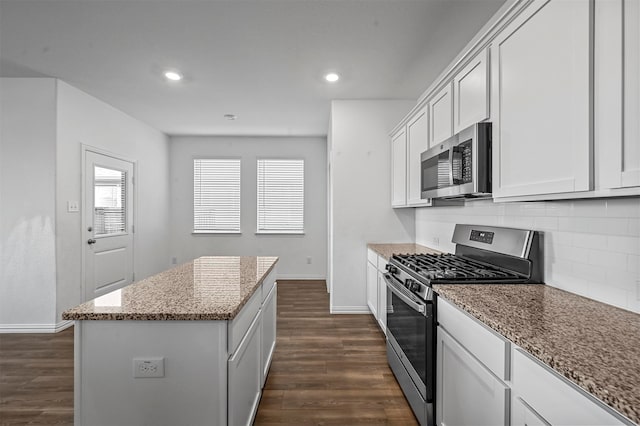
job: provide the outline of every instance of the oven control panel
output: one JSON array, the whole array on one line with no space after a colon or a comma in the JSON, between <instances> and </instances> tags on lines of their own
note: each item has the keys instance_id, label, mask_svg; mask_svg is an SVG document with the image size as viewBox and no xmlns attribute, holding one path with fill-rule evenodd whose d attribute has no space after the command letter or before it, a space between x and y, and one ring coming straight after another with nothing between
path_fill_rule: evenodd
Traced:
<instances>
[{"instance_id":1,"label":"oven control panel","mask_svg":"<svg viewBox=\"0 0 640 426\"><path fill-rule=\"evenodd\" d=\"M494 235L494 232L471 230L470 241L474 241L488 244L492 244Z\"/></svg>"}]
</instances>

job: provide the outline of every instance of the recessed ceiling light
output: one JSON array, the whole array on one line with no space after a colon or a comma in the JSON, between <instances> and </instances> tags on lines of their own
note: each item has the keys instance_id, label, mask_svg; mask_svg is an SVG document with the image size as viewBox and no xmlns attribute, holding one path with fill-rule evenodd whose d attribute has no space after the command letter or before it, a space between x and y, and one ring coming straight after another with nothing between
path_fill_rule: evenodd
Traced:
<instances>
[{"instance_id":1,"label":"recessed ceiling light","mask_svg":"<svg viewBox=\"0 0 640 426\"><path fill-rule=\"evenodd\" d=\"M164 74L165 78L171 81L178 81L182 80L183 77L182 74L176 71L172 70L167 70L169 71L165 71Z\"/></svg>"},{"instance_id":2,"label":"recessed ceiling light","mask_svg":"<svg viewBox=\"0 0 640 426\"><path fill-rule=\"evenodd\" d=\"M224 117L225 119L230 120L232 121L237 119L237 115L233 114L225 114Z\"/></svg>"},{"instance_id":3,"label":"recessed ceiling light","mask_svg":"<svg viewBox=\"0 0 640 426\"><path fill-rule=\"evenodd\" d=\"M334 73L333 72L325 75L325 80L329 82L335 82L339 80L340 76L336 73Z\"/></svg>"}]
</instances>

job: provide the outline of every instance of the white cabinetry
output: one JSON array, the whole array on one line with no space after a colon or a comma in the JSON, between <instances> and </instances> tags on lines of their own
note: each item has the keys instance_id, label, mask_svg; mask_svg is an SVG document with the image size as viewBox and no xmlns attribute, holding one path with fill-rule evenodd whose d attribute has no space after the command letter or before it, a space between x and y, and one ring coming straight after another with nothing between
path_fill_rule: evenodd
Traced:
<instances>
[{"instance_id":1,"label":"white cabinetry","mask_svg":"<svg viewBox=\"0 0 640 426\"><path fill-rule=\"evenodd\" d=\"M383 277L385 270L385 266L387 262L382 256L378 256L377 253L368 248L367 255L368 259L367 264L367 303L371 312L378 323L383 333L386 333L386 284Z\"/></svg>"},{"instance_id":2,"label":"white cabinetry","mask_svg":"<svg viewBox=\"0 0 640 426\"><path fill-rule=\"evenodd\" d=\"M418 111L407 123L407 205L412 206L423 205L428 204L428 200L421 199L421 154L429 148L428 139L428 120L427 107L425 106Z\"/></svg>"},{"instance_id":3,"label":"white cabinetry","mask_svg":"<svg viewBox=\"0 0 640 426\"><path fill-rule=\"evenodd\" d=\"M493 132L493 197L501 197L581 191L590 190L590 109L589 104L590 82L590 5L588 0L562 1L536 0L497 36L491 47Z\"/></svg>"},{"instance_id":4,"label":"white cabinetry","mask_svg":"<svg viewBox=\"0 0 640 426\"><path fill-rule=\"evenodd\" d=\"M596 182L600 189L614 189L640 186L640 107L640 80L638 76L640 72L640 3L636 0L610 0L595 2L595 25L594 114L595 122Z\"/></svg>"},{"instance_id":5,"label":"white cabinetry","mask_svg":"<svg viewBox=\"0 0 640 426\"><path fill-rule=\"evenodd\" d=\"M487 68L488 68L488 50L486 49L481 52L464 67L453 79L454 107L453 116L454 122L454 134L475 123L483 121L489 118L489 84Z\"/></svg>"},{"instance_id":6,"label":"white cabinetry","mask_svg":"<svg viewBox=\"0 0 640 426\"><path fill-rule=\"evenodd\" d=\"M452 84L449 82L428 102L429 122L429 146L433 146L438 143L452 136L453 134Z\"/></svg>"},{"instance_id":7,"label":"white cabinetry","mask_svg":"<svg viewBox=\"0 0 640 426\"><path fill-rule=\"evenodd\" d=\"M407 198L407 164L406 159L407 155L406 144L406 129L403 127L391 136L391 142L392 147L391 152L391 164L392 168L391 172L392 186L392 199L391 201L392 207L402 207L406 206Z\"/></svg>"},{"instance_id":8,"label":"white cabinetry","mask_svg":"<svg viewBox=\"0 0 640 426\"><path fill-rule=\"evenodd\" d=\"M262 340L261 344L262 348L261 365L261 387L264 387L275 348L276 340L277 306L277 283L274 283L269 292L264 299L262 309ZM267 288L263 288L263 292L266 293Z\"/></svg>"},{"instance_id":9,"label":"white cabinetry","mask_svg":"<svg viewBox=\"0 0 640 426\"><path fill-rule=\"evenodd\" d=\"M228 425L251 425L260 399L261 391L261 341L260 337L261 319L261 312L258 312L234 354L229 358L228 365Z\"/></svg>"},{"instance_id":10,"label":"white cabinetry","mask_svg":"<svg viewBox=\"0 0 640 426\"><path fill-rule=\"evenodd\" d=\"M610 413L601 403L561 377L550 369L534 359L520 348L516 348L513 353L513 377L512 388L514 396L513 425L553 424L566 425L620 425L625 424L623 420Z\"/></svg>"},{"instance_id":11,"label":"white cabinetry","mask_svg":"<svg viewBox=\"0 0 640 426\"><path fill-rule=\"evenodd\" d=\"M436 408L437 424L450 425L493 425L508 424L509 388L502 380L506 380L508 362L507 357L509 343L502 338L442 299L438 299L438 338L437 343Z\"/></svg>"}]
</instances>

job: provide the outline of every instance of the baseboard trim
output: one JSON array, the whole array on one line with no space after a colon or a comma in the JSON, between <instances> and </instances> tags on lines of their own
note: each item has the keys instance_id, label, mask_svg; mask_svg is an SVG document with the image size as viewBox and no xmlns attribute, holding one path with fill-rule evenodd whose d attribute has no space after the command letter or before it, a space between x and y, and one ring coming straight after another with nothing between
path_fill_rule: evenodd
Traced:
<instances>
[{"instance_id":1,"label":"baseboard trim","mask_svg":"<svg viewBox=\"0 0 640 426\"><path fill-rule=\"evenodd\" d=\"M14 334L19 333L56 333L61 331L73 325L74 322L69 320L65 320L54 324L0 324L0 333Z\"/></svg>"},{"instance_id":2,"label":"baseboard trim","mask_svg":"<svg viewBox=\"0 0 640 426\"><path fill-rule=\"evenodd\" d=\"M296 275L278 274L277 279L286 280L326 280L326 277L321 275L304 275L306 276Z\"/></svg>"},{"instance_id":3,"label":"baseboard trim","mask_svg":"<svg viewBox=\"0 0 640 426\"><path fill-rule=\"evenodd\" d=\"M333 314L371 314L369 307L365 305L366 306L330 306L330 313Z\"/></svg>"}]
</instances>

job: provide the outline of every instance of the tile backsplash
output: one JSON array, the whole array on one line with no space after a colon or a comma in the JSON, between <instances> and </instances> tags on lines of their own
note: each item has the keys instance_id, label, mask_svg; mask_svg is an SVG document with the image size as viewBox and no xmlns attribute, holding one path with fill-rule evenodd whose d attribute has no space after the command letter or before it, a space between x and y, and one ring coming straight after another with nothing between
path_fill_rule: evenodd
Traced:
<instances>
[{"instance_id":1,"label":"tile backsplash","mask_svg":"<svg viewBox=\"0 0 640 426\"><path fill-rule=\"evenodd\" d=\"M544 277L546 284L625 309L640 313L640 197L551 201L543 202L495 203L491 200L467 201L465 207L420 208L416 210L416 243L448 252L455 250L451 238L455 223L463 223L532 229L542 232L544 241Z\"/></svg>"}]
</instances>

